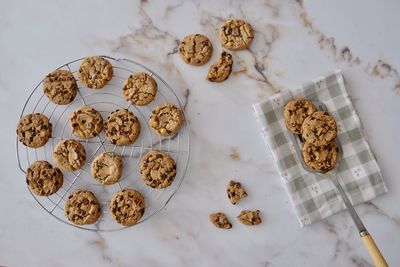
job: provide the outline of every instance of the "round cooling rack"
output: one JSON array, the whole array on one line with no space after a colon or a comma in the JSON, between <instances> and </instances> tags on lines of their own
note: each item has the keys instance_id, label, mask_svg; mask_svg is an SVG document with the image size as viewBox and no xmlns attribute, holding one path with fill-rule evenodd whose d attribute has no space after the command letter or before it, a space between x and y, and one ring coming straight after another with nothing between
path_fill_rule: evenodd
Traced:
<instances>
[{"instance_id":1,"label":"round cooling rack","mask_svg":"<svg viewBox=\"0 0 400 267\"><path fill-rule=\"evenodd\" d=\"M141 192L145 199L145 212L139 223L143 222L163 209L179 188L184 178L188 166L190 153L190 135L187 121L185 115L185 122L177 135L167 138L162 137L152 130L148 121L153 109L158 105L168 102L183 108L177 96L168 84L158 75L140 63L124 58L119 59L106 56L102 56L110 61L113 66L114 74L112 79L103 89L90 89L81 84L77 78L77 73L80 63L84 58L78 59L65 64L58 68L72 72L77 80L79 91L74 101L67 105L57 105L50 101L43 93L43 80L33 89L26 102L21 113L21 117L26 114L35 113L42 113L48 117L53 127L52 136L45 146L38 148L30 148L25 146L17 140L16 145L17 158L19 167L25 174L27 169L35 160L45 160L55 166L52 155L55 145L62 139L74 139L80 141L86 150L87 159L85 164L80 170L73 172L63 172L64 178L63 186L54 194L48 197L32 195L42 208L54 217L63 222L82 229L101 231L112 231L126 228L113 220L108 208L111 199L115 193L125 188L133 188ZM104 119L112 112L120 108L126 108L133 112L140 122L141 126L141 132L139 137L132 145L117 146L109 142L105 137L103 131L99 136L89 139L80 139L72 134L69 124L69 117L73 111L84 105L88 105L99 111ZM140 160L146 153L154 150L159 150L167 153L176 161L177 173L172 185L164 189L154 189L146 185L140 176ZM79 226L71 223L64 215L64 205L69 195L77 189L85 189L94 193L102 205L102 215L96 224ZM124 82L131 74L137 72L145 72L156 80L158 87L156 98L146 106L135 106L130 104L123 98L122 89ZM113 151L121 155L123 159L123 169L120 181L112 185L102 185L90 176L90 168L92 161L96 156L105 151Z\"/></svg>"}]
</instances>

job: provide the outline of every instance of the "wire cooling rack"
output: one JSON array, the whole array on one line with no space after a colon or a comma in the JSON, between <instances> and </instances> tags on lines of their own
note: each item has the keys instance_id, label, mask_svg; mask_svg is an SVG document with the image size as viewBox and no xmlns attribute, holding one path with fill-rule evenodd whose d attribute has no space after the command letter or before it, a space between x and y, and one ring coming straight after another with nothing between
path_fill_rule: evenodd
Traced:
<instances>
[{"instance_id":1,"label":"wire cooling rack","mask_svg":"<svg viewBox=\"0 0 400 267\"><path fill-rule=\"evenodd\" d=\"M179 188L184 178L188 166L190 153L190 136L186 118L184 124L178 134L172 137L166 138L161 137L152 130L148 122L151 112L156 106L167 102L175 104L183 110L181 102L169 85L158 75L140 63L127 59L102 56L110 61L113 66L114 74L112 80L102 89L89 89L79 82L77 75L78 68L83 58L75 60L65 64L58 68L71 71L74 75L78 83L79 91L74 101L68 105L57 105L52 102L44 95L42 86L43 80L34 88L24 105L21 116L31 113L42 113L48 117L53 127L52 136L46 145L37 149L27 147L16 140L16 148L18 164L21 171L25 173L30 164L37 160L45 160L55 166L52 155L54 147L60 140L68 138L80 141L85 146L87 158L85 165L80 170L73 172L64 172L64 184L56 193L48 197L37 196L28 189L39 205L54 217L63 222L82 229L101 231L112 231L124 228L113 220L108 210L108 206L115 193L125 188L134 188L142 193L145 199L145 212L139 224L143 222L163 209ZM71 113L83 105L89 105L99 111L105 120L111 112L121 108L126 108L133 112L141 124L141 132L139 137L132 145L118 146L110 143L105 137L103 132L98 136L91 139L80 139L72 134L69 124L69 117ZM177 167L177 173L172 185L164 189L154 189L146 185L140 176L139 166L141 158L150 150L160 150L168 153L175 160ZM66 200L71 193L78 189L85 189L94 193L102 205L102 215L96 224L79 226L68 221L64 214L64 207ZM123 83L131 74L140 71L146 72L156 80L158 87L157 97L148 105L141 107L128 104L123 97L122 92ZM111 185L102 185L90 176L90 167L93 160L96 156L105 151L112 151L121 155L123 159L123 170L121 179L118 183Z\"/></svg>"}]
</instances>

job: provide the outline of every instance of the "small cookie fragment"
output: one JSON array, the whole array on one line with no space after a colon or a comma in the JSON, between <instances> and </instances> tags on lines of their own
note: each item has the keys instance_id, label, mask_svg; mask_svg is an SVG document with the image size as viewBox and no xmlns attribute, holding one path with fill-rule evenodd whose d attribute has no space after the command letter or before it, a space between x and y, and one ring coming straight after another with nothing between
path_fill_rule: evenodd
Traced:
<instances>
[{"instance_id":1,"label":"small cookie fragment","mask_svg":"<svg viewBox=\"0 0 400 267\"><path fill-rule=\"evenodd\" d=\"M262 221L259 215L260 211L258 210L253 211L249 210L243 210L237 217L237 218L242 224L252 226L260 224Z\"/></svg>"},{"instance_id":2,"label":"small cookie fragment","mask_svg":"<svg viewBox=\"0 0 400 267\"><path fill-rule=\"evenodd\" d=\"M210 40L205 36L201 34L192 34L185 37L178 47L178 51L180 56L185 63L190 64L195 66L199 66L203 65L208 62L212 55L213 47Z\"/></svg>"},{"instance_id":3,"label":"small cookie fragment","mask_svg":"<svg viewBox=\"0 0 400 267\"><path fill-rule=\"evenodd\" d=\"M234 50L239 50L246 49L251 43L254 37L253 29L250 24L243 20L227 20L221 27L219 31L219 38L222 46L227 49Z\"/></svg>"},{"instance_id":4,"label":"small cookie fragment","mask_svg":"<svg viewBox=\"0 0 400 267\"><path fill-rule=\"evenodd\" d=\"M22 116L18 123L16 131L19 141L25 145L32 148L37 148L45 145L48 141L52 133L52 125L49 120L45 115L38 113L33 113Z\"/></svg>"},{"instance_id":5,"label":"small cookie fragment","mask_svg":"<svg viewBox=\"0 0 400 267\"><path fill-rule=\"evenodd\" d=\"M110 62L106 59L102 57L96 56L91 56L93 57L88 57L83 60L79 68L78 73L79 80L86 86L91 89L101 89L112 79L113 75L113 68Z\"/></svg>"},{"instance_id":6,"label":"small cookie fragment","mask_svg":"<svg viewBox=\"0 0 400 267\"><path fill-rule=\"evenodd\" d=\"M67 171L75 171L81 168L84 164L86 160L86 153L85 149L81 143L75 140L68 139L59 142L56 146L53 152L53 157L56 164L60 169Z\"/></svg>"},{"instance_id":7,"label":"small cookie fragment","mask_svg":"<svg viewBox=\"0 0 400 267\"><path fill-rule=\"evenodd\" d=\"M142 106L149 104L155 97L157 93L157 84L155 80L148 74L143 72L139 72L131 75L129 77L124 83L123 89L123 93L125 100L135 105Z\"/></svg>"},{"instance_id":8,"label":"small cookie fragment","mask_svg":"<svg viewBox=\"0 0 400 267\"><path fill-rule=\"evenodd\" d=\"M120 146L134 143L137 139L140 133L141 128L140 123L137 117L130 111L126 109L118 109L110 114L107 120L104 125L105 135L106 139L110 141L113 144Z\"/></svg>"},{"instance_id":9,"label":"small cookie fragment","mask_svg":"<svg viewBox=\"0 0 400 267\"><path fill-rule=\"evenodd\" d=\"M77 190L70 195L67 200L64 209L65 215L69 221L77 225L93 224L98 220L101 214L101 208L99 202L96 197L92 192L85 190Z\"/></svg>"},{"instance_id":10,"label":"small cookie fragment","mask_svg":"<svg viewBox=\"0 0 400 267\"><path fill-rule=\"evenodd\" d=\"M241 183L233 181L231 181L228 183L227 190L227 194L230 201L234 206L240 199L241 199L247 196L247 195L246 191L242 188Z\"/></svg>"},{"instance_id":11,"label":"small cookie fragment","mask_svg":"<svg viewBox=\"0 0 400 267\"><path fill-rule=\"evenodd\" d=\"M228 52L223 51L220 55L216 62L210 66L207 75L207 80L211 81L212 82L222 82L226 80L229 76L232 70L232 66L233 62L232 57Z\"/></svg>"},{"instance_id":12,"label":"small cookie fragment","mask_svg":"<svg viewBox=\"0 0 400 267\"><path fill-rule=\"evenodd\" d=\"M318 172L324 173L334 168L338 160L339 150L338 152L338 147L335 141L334 141L322 146L316 146L310 143L304 143L302 151L303 159L307 166L314 170Z\"/></svg>"},{"instance_id":13,"label":"small cookie fragment","mask_svg":"<svg viewBox=\"0 0 400 267\"><path fill-rule=\"evenodd\" d=\"M110 203L109 207L109 211L110 211L114 220L120 224L126 226L131 226L138 223L142 217L145 211L145 203L143 195L139 192L133 189L124 189L118 192L113 198Z\"/></svg>"},{"instance_id":14,"label":"small cookie fragment","mask_svg":"<svg viewBox=\"0 0 400 267\"><path fill-rule=\"evenodd\" d=\"M227 217L224 213L220 212L215 213L211 214L209 216L210 221L216 226L216 227L224 229L228 229L232 228L232 226Z\"/></svg>"},{"instance_id":15,"label":"small cookie fragment","mask_svg":"<svg viewBox=\"0 0 400 267\"><path fill-rule=\"evenodd\" d=\"M35 194L39 196L48 196L53 194L59 190L63 184L63 175L59 168L53 168L51 164L46 161L39 160L31 164L27 171L26 181L31 191Z\"/></svg>"},{"instance_id":16,"label":"small cookie fragment","mask_svg":"<svg viewBox=\"0 0 400 267\"><path fill-rule=\"evenodd\" d=\"M100 133L103 128L103 120L101 115L98 111L93 108L89 106L83 106L73 112L70 118L70 124L73 134L80 138L88 139L96 136Z\"/></svg>"},{"instance_id":17,"label":"small cookie fragment","mask_svg":"<svg viewBox=\"0 0 400 267\"><path fill-rule=\"evenodd\" d=\"M43 83L44 94L54 103L60 105L66 105L72 102L75 98L77 94L78 88L75 78L71 72L66 70L55 70L46 76Z\"/></svg>"},{"instance_id":18,"label":"small cookie fragment","mask_svg":"<svg viewBox=\"0 0 400 267\"><path fill-rule=\"evenodd\" d=\"M305 119L302 125L301 131L302 137L305 141L312 144L316 146L322 146L327 144L336 138L337 134L337 127L335 119L326 112L322 111L317 111Z\"/></svg>"},{"instance_id":19,"label":"small cookie fragment","mask_svg":"<svg viewBox=\"0 0 400 267\"><path fill-rule=\"evenodd\" d=\"M293 99L286 104L284 108L284 113L285 123L288 129L292 132L296 134L301 134L301 127L306 117L311 115L318 110L317 109L311 100L304 99Z\"/></svg>"},{"instance_id":20,"label":"small cookie fragment","mask_svg":"<svg viewBox=\"0 0 400 267\"><path fill-rule=\"evenodd\" d=\"M156 131L162 136L172 136L176 134L179 130L183 124L184 118L182 110L172 104L166 103L165 104L157 106L152 112L149 122L152 128Z\"/></svg>"},{"instance_id":21,"label":"small cookie fragment","mask_svg":"<svg viewBox=\"0 0 400 267\"><path fill-rule=\"evenodd\" d=\"M91 165L91 173L92 177L96 179L100 183L105 185L109 185L118 182L121 176L122 172L122 157L116 153L112 152L104 152L97 156L93 161Z\"/></svg>"},{"instance_id":22,"label":"small cookie fragment","mask_svg":"<svg viewBox=\"0 0 400 267\"><path fill-rule=\"evenodd\" d=\"M144 180L146 184L154 188L160 189L165 188L171 185L176 175L176 164L174 160L167 154L160 151L155 150L148 153L144 156L141 162L140 169L141 175Z\"/></svg>"}]
</instances>

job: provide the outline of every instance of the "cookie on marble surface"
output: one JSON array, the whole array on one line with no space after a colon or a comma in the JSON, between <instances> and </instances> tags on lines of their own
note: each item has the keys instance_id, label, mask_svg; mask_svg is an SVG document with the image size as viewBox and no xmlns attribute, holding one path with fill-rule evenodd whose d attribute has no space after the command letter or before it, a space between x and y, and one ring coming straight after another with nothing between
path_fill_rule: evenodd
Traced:
<instances>
[{"instance_id":1,"label":"cookie on marble surface","mask_svg":"<svg viewBox=\"0 0 400 267\"><path fill-rule=\"evenodd\" d=\"M233 181L231 181L228 183L227 190L227 194L230 201L234 206L240 199L241 199L247 196L247 195L246 191L242 188L241 183Z\"/></svg>"},{"instance_id":2,"label":"cookie on marble surface","mask_svg":"<svg viewBox=\"0 0 400 267\"><path fill-rule=\"evenodd\" d=\"M245 225L252 226L260 224L262 221L259 215L261 211L257 210L253 211L249 210L243 210L237 217L237 218L241 223Z\"/></svg>"},{"instance_id":3,"label":"cookie on marble surface","mask_svg":"<svg viewBox=\"0 0 400 267\"><path fill-rule=\"evenodd\" d=\"M77 225L93 224L98 220L101 215L101 207L96 197L92 192L85 190L77 190L70 195L67 200L64 209L65 215L69 221Z\"/></svg>"},{"instance_id":4,"label":"cookie on marble surface","mask_svg":"<svg viewBox=\"0 0 400 267\"><path fill-rule=\"evenodd\" d=\"M132 189L124 189L118 192L112 199L109 206L109 210L112 215L113 219L120 224L126 226L130 226L134 225L138 223L142 217L145 211L145 202L144 198L142 194L136 190Z\"/></svg>"},{"instance_id":5,"label":"cookie on marble surface","mask_svg":"<svg viewBox=\"0 0 400 267\"><path fill-rule=\"evenodd\" d=\"M109 185L118 182L121 176L122 172L122 157L114 152L104 152L97 156L93 161L91 165L91 173L92 177L96 179L100 183L105 185Z\"/></svg>"},{"instance_id":6,"label":"cookie on marble surface","mask_svg":"<svg viewBox=\"0 0 400 267\"><path fill-rule=\"evenodd\" d=\"M66 105L72 102L75 98L77 94L78 90L77 82L75 78L71 72L66 70L55 70L46 76L43 83L44 94L54 103L60 105Z\"/></svg>"},{"instance_id":7,"label":"cookie on marble surface","mask_svg":"<svg viewBox=\"0 0 400 267\"><path fill-rule=\"evenodd\" d=\"M317 111L312 114L305 119L302 125L301 132L303 140L307 142L316 146L322 146L327 144L336 138L337 134L337 127L335 119L326 112L322 111Z\"/></svg>"},{"instance_id":8,"label":"cookie on marble surface","mask_svg":"<svg viewBox=\"0 0 400 267\"><path fill-rule=\"evenodd\" d=\"M17 135L20 142L29 147L33 148L37 148L45 145L48 141L51 136L52 132L52 125L49 120L45 115L38 113L33 113L22 116L18 123L16 130Z\"/></svg>"},{"instance_id":9,"label":"cookie on marble surface","mask_svg":"<svg viewBox=\"0 0 400 267\"><path fill-rule=\"evenodd\" d=\"M176 175L176 164L174 160L167 154L159 151L154 150L146 154L141 161L140 168L141 175L146 184L154 188L160 189L165 188L171 185Z\"/></svg>"},{"instance_id":10,"label":"cookie on marble surface","mask_svg":"<svg viewBox=\"0 0 400 267\"><path fill-rule=\"evenodd\" d=\"M100 133L103 128L103 120L101 115L98 111L93 108L89 106L83 106L74 111L71 115L69 120L72 131L73 134L80 138L87 139L92 138L96 136Z\"/></svg>"},{"instance_id":11,"label":"cookie on marble surface","mask_svg":"<svg viewBox=\"0 0 400 267\"><path fill-rule=\"evenodd\" d=\"M81 143L75 140L67 139L68 140L63 140L58 143L55 148L53 152L53 157L56 164L60 169L67 171L75 171L81 168L84 164L86 160L86 153L85 149Z\"/></svg>"},{"instance_id":12,"label":"cookie on marble surface","mask_svg":"<svg viewBox=\"0 0 400 267\"><path fill-rule=\"evenodd\" d=\"M148 74L143 72L139 72L131 75L129 77L124 83L123 89L123 93L125 100L135 105L142 106L149 104L155 97L157 93L157 84L155 80Z\"/></svg>"},{"instance_id":13,"label":"cookie on marble surface","mask_svg":"<svg viewBox=\"0 0 400 267\"><path fill-rule=\"evenodd\" d=\"M210 60L213 51L213 47L210 40L205 36L201 34L191 34L184 37L178 48L179 55L185 63L190 64L196 66L200 66L206 64Z\"/></svg>"},{"instance_id":14,"label":"cookie on marble surface","mask_svg":"<svg viewBox=\"0 0 400 267\"><path fill-rule=\"evenodd\" d=\"M78 72L78 76L80 81L86 86L91 89L101 89L112 79L113 75L113 68L111 63L106 59L102 57L96 56L91 56L93 57L88 57L84 59L80 65Z\"/></svg>"},{"instance_id":15,"label":"cookie on marble surface","mask_svg":"<svg viewBox=\"0 0 400 267\"><path fill-rule=\"evenodd\" d=\"M162 105L157 106L152 112L149 122L152 128L156 131L162 136L172 136L176 134L180 129L184 121L184 118L182 110L172 104L167 103Z\"/></svg>"},{"instance_id":16,"label":"cookie on marble surface","mask_svg":"<svg viewBox=\"0 0 400 267\"><path fill-rule=\"evenodd\" d=\"M48 196L53 194L61 188L63 184L63 175L59 168L53 168L51 164L46 161L40 160L31 164L26 173L26 180L27 184L32 192L36 195L41 196Z\"/></svg>"},{"instance_id":17,"label":"cookie on marble surface","mask_svg":"<svg viewBox=\"0 0 400 267\"><path fill-rule=\"evenodd\" d=\"M210 220L216 227L224 229L228 229L232 228L232 226L229 220L225 214L221 212L217 212L217 213L210 214L209 217Z\"/></svg>"},{"instance_id":18,"label":"cookie on marble surface","mask_svg":"<svg viewBox=\"0 0 400 267\"><path fill-rule=\"evenodd\" d=\"M232 19L233 20L227 20L221 27L219 31L219 38L222 46L226 48L232 50L239 50L246 49L251 43L254 37L253 29L250 24L245 21L240 19L236 20Z\"/></svg>"},{"instance_id":19,"label":"cookie on marble surface","mask_svg":"<svg viewBox=\"0 0 400 267\"><path fill-rule=\"evenodd\" d=\"M216 62L210 66L207 75L206 79L212 82L222 82L226 80L228 78L232 71L232 66L233 62L232 57L228 52L223 51L220 55Z\"/></svg>"},{"instance_id":20,"label":"cookie on marble surface","mask_svg":"<svg viewBox=\"0 0 400 267\"><path fill-rule=\"evenodd\" d=\"M318 110L317 109L311 100L304 99L293 99L286 104L284 108L284 113L285 123L288 129L292 132L296 134L301 134L301 127L306 117L311 115Z\"/></svg>"},{"instance_id":21,"label":"cookie on marble surface","mask_svg":"<svg viewBox=\"0 0 400 267\"><path fill-rule=\"evenodd\" d=\"M107 140L108 140L113 144L120 146L134 143L137 139L140 133L141 126L139 121L135 115L130 111L126 109L118 109L110 114L107 120L104 125L105 135Z\"/></svg>"},{"instance_id":22,"label":"cookie on marble surface","mask_svg":"<svg viewBox=\"0 0 400 267\"><path fill-rule=\"evenodd\" d=\"M303 144L302 153L305 164L312 169L318 172L324 173L334 168L338 160L339 154L338 147L335 141L331 141L331 142L325 145L321 146L316 146L312 144L307 142Z\"/></svg>"}]
</instances>

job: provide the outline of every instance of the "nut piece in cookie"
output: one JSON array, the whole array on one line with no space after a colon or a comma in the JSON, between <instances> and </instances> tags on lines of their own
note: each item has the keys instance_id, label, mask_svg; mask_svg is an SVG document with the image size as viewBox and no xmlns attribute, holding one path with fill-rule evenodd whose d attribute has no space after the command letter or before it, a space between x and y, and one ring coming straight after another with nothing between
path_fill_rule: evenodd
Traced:
<instances>
[{"instance_id":1,"label":"nut piece in cookie","mask_svg":"<svg viewBox=\"0 0 400 267\"><path fill-rule=\"evenodd\" d=\"M160 189L165 188L171 185L176 175L176 165L174 160L167 154L160 151L155 150L148 153L144 156L142 160L140 165L140 169L141 175L146 184L154 188Z\"/></svg>"},{"instance_id":2,"label":"nut piece in cookie","mask_svg":"<svg viewBox=\"0 0 400 267\"><path fill-rule=\"evenodd\" d=\"M248 210L243 210L237 217L237 218L242 224L251 226L260 224L262 221L259 215L259 210L254 211Z\"/></svg>"},{"instance_id":3,"label":"nut piece in cookie","mask_svg":"<svg viewBox=\"0 0 400 267\"><path fill-rule=\"evenodd\" d=\"M35 162L31 164L27 171L26 181L31 191L35 194L39 196L48 196L53 194L59 190L63 184L63 175L59 168L53 168L51 164L46 161L39 161L35 161Z\"/></svg>"},{"instance_id":4,"label":"nut piece in cookie","mask_svg":"<svg viewBox=\"0 0 400 267\"><path fill-rule=\"evenodd\" d=\"M93 193L89 191L85 190L77 190L70 195L67 200L64 209L65 215L69 221L77 225L93 224L98 220L101 215L101 208L99 202Z\"/></svg>"},{"instance_id":5,"label":"nut piece in cookie","mask_svg":"<svg viewBox=\"0 0 400 267\"><path fill-rule=\"evenodd\" d=\"M86 154L85 149L81 143L75 140L68 139L59 142L56 146L53 152L53 157L56 164L60 169L67 171L75 171L81 168L84 164L86 160Z\"/></svg>"},{"instance_id":6,"label":"nut piece in cookie","mask_svg":"<svg viewBox=\"0 0 400 267\"><path fill-rule=\"evenodd\" d=\"M181 109L171 104L167 103L162 105L157 106L152 112L149 122L152 128L156 131L162 136L172 136L176 134L182 126L184 119L183 113Z\"/></svg>"},{"instance_id":7,"label":"nut piece in cookie","mask_svg":"<svg viewBox=\"0 0 400 267\"><path fill-rule=\"evenodd\" d=\"M178 47L178 51L180 56L185 63L197 66L203 65L208 62L212 55L213 47L209 39L205 36L201 34L192 34L185 37Z\"/></svg>"},{"instance_id":8,"label":"nut piece in cookie","mask_svg":"<svg viewBox=\"0 0 400 267\"><path fill-rule=\"evenodd\" d=\"M240 199L241 199L247 196L247 195L246 191L242 188L241 183L233 181L231 181L228 183L227 190L227 194L230 201L234 206Z\"/></svg>"},{"instance_id":9,"label":"nut piece in cookie","mask_svg":"<svg viewBox=\"0 0 400 267\"><path fill-rule=\"evenodd\" d=\"M207 75L206 79L212 82L222 82L226 80L229 76L232 70L232 66L233 62L232 57L228 52L223 51L217 60L214 64L210 66Z\"/></svg>"},{"instance_id":10,"label":"nut piece in cookie","mask_svg":"<svg viewBox=\"0 0 400 267\"><path fill-rule=\"evenodd\" d=\"M38 113L32 113L34 114L29 114L22 116L18 123L16 131L19 141L25 145L32 148L37 148L45 145L48 141L52 133L52 125L49 120L45 115Z\"/></svg>"},{"instance_id":11,"label":"nut piece in cookie","mask_svg":"<svg viewBox=\"0 0 400 267\"><path fill-rule=\"evenodd\" d=\"M107 185L113 184L119 181L122 173L122 157L114 152L104 152L96 157L93 161L91 165L91 173L92 177L96 179L99 183Z\"/></svg>"},{"instance_id":12,"label":"nut piece in cookie","mask_svg":"<svg viewBox=\"0 0 400 267\"><path fill-rule=\"evenodd\" d=\"M220 212L215 213L211 214L209 216L210 221L216 226L216 227L224 229L228 229L232 228L232 226L227 217L224 213Z\"/></svg>"},{"instance_id":13,"label":"nut piece in cookie","mask_svg":"<svg viewBox=\"0 0 400 267\"><path fill-rule=\"evenodd\" d=\"M144 106L150 103L155 97L157 93L157 84L155 80L148 74L143 72L139 72L131 75L129 77L124 83L123 89L123 93L125 100L133 104L133 105Z\"/></svg>"},{"instance_id":14,"label":"nut piece in cookie","mask_svg":"<svg viewBox=\"0 0 400 267\"><path fill-rule=\"evenodd\" d=\"M285 123L288 129L292 132L296 134L301 134L301 127L303 123L305 118L313 114L317 109L314 104L310 100L304 99L293 99L286 104L284 108L284 113Z\"/></svg>"},{"instance_id":15,"label":"nut piece in cookie","mask_svg":"<svg viewBox=\"0 0 400 267\"><path fill-rule=\"evenodd\" d=\"M106 139L110 141L113 144L120 146L134 143L137 139L140 133L141 126L139 121L135 115L130 111L126 109L118 109L110 114L107 120L104 125L105 135Z\"/></svg>"},{"instance_id":16,"label":"nut piece in cookie","mask_svg":"<svg viewBox=\"0 0 400 267\"><path fill-rule=\"evenodd\" d=\"M138 223L142 217L145 211L145 203L143 195L139 192L133 189L124 189L118 192L112 199L109 206L109 210L111 213L114 220L120 224L126 226L131 226Z\"/></svg>"},{"instance_id":17,"label":"nut piece in cookie","mask_svg":"<svg viewBox=\"0 0 400 267\"><path fill-rule=\"evenodd\" d=\"M65 105L71 103L75 99L78 89L77 83L74 76L70 71L64 70L55 70L46 76L43 83L44 94L54 103L60 105Z\"/></svg>"},{"instance_id":18,"label":"nut piece in cookie","mask_svg":"<svg viewBox=\"0 0 400 267\"><path fill-rule=\"evenodd\" d=\"M70 118L70 124L73 134L80 138L88 139L96 136L100 133L103 128L103 120L101 115L98 111L93 108L89 106L83 106L73 112Z\"/></svg>"},{"instance_id":19,"label":"nut piece in cookie","mask_svg":"<svg viewBox=\"0 0 400 267\"><path fill-rule=\"evenodd\" d=\"M110 62L106 59L102 57L96 56L91 56L93 57L88 57L83 60L79 68L78 73L79 80L86 86L91 89L98 89L102 88L112 79L113 75L113 68Z\"/></svg>"},{"instance_id":20,"label":"nut piece in cookie","mask_svg":"<svg viewBox=\"0 0 400 267\"><path fill-rule=\"evenodd\" d=\"M302 125L302 136L303 140L316 146L322 146L327 144L336 138L337 134L337 127L335 119L326 112L322 111L317 111L305 119Z\"/></svg>"},{"instance_id":21,"label":"nut piece in cookie","mask_svg":"<svg viewBox=\"0 0 400 267\"><path fill-rule=\"evenodd\" d=\"M219 38L222 46L227 49L234 50L240 50L245 49L249 46L252 41L254 37L253 29L250 24L243 20L227 20L219 30Z\"/></svg>"},{"instance_id":22,"label":"nut piece in cookie","mask_svg":"<svg viewBox=\"0 0 400 267\"><path fill-rule=\"evenodd\" d=\"M303 144L302 153L305 164L312 169L318 172L324 173L334 168L338 160L339 150L338 152L338 147L335 141L331 141L331 142L325 145L321 146L315 146L312 144L307 142Z\"/></svg>"}]
</instances>

